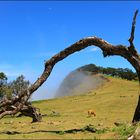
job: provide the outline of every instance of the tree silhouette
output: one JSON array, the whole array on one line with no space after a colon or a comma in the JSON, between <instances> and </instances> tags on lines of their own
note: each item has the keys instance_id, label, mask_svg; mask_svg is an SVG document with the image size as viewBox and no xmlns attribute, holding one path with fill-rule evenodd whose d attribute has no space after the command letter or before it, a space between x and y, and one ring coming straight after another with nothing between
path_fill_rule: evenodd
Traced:
<instances>
[{"instance_id":1,"label":"tree silhouette","mask_svg":"<svg viewBox=\"0 0 140 140\"><path fill-rule=\"evenodd\" d=\"M120 56L124 58L129 62L130 62L133 67L134 67L136 71L138 76L139 82L140 84L140 56L136 50L134 44L133 44L135 28L137 13L138 15L138 11L137 9L134 15L132 24L130 37L128 41L129 41L130 45L129 46L121 45L113 45L102 39L95 36L87 37L82 39L75 43L70 46L52 57L52 58L45 62L44 67L45 67L43 72L39 78L26 90L22 92L19 96L12 99L6 100L1 101L0 106L0 118L2 118L7 115L14 115L20 111L27 102L30 97L33 93L35 91L46 81L50 74L55 64L72 54L79 51L84 49L88 47L89 46L95 46L99 47L102 51L104 57L116 55ZM140 120L140 94L138 102L134 115L132 122L136 122Z\"/></svg>"}]
</instances>

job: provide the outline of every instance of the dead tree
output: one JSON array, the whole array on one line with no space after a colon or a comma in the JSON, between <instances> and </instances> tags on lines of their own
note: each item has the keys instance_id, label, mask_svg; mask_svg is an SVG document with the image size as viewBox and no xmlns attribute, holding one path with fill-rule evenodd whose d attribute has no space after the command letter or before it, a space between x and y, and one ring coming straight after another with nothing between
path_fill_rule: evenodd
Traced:
<instances>
[{"instance_id":1,"label":"dead tree","mask_svg":"<svg viewBox=\"0 0 140 140\"><path fill-rule=\"evenodd\" d=\"M42 120L42 116L40 112L40 109L33 106L32 106L30 102L27 102L20 110L20 114L16 117L27 116L32 118L32 123L36 122L40 122Z\"/></svg>"},{"instance_id":2,"label":"dead tree","mask_svg":"<svg viewBox=\"0 0 140 140\"><path fill-rule=\"evenodd\" d=\"M32 123L35 122L40 122L42 120L42 116L40 112L40 109L36 107L33 106L30 102L26 102L19 111L20 115L19 113L17 117L26 116L33 118L32 119ZM15 105L7 106L7 110L12 110L16 109L16 105L17 107L19 103L17 102ZM3 97L3 102L5 102L9 100L5 97L4 99ZM5 109L6 108L1 108L0 113L1 114Z\"/></svg>"},{"instance_id":3,"label":"dead tree","mask_svg":"<svg viewBox=\"0 0 140 140\"><path fill-rule=\"evenodd\" d=\"M55 64L72 54L76 52L86 48L89 46L96 46L100 48L102 50L103 54L104 57L116 55L120 56L124 58L129 62L131 63L131 64L135 69L137 73L140 82L140 56L136 50L134 44L133 44L135 28L136 21L136 17L138 13L138 10L137 10L134 15L132 24L131 33L129 40L128 40L130 44L129 46L121 45L113 45L102 39L95 36L88 37L80 40L52 57L52 58L45 62L44 67L45 67L43 72L41 76L36 80L34 84L31 85L28 89L23 92L16 98L9 100L5 101L1 101L0 106L0 118L2 118L7 115L14 115L22 110L22 109L27 102L30 97L33 93L35 91L46 81L50 74ZM140 120L140 94L139 96L138 103L136 108L132 122L136 122ZM10 107L13 106L14 106L14 108Z\"/></svg>"}]
</instances>

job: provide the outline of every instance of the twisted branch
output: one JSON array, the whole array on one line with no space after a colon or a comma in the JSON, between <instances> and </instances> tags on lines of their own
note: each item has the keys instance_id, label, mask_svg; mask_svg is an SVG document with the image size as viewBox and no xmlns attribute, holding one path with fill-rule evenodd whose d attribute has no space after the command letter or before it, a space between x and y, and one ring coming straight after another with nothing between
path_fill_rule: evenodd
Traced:
<instances>
[{"instance_id":1,"label":"twisted branch","mask_svg":"<svg viewBox=\"0 0 140 140\"><path fill-rule=\"evenodd\" d=\"M129 39L128 40L130 44L129 49L132 53L137 55L137 53L135 49L135 47L133 43L135 30L136 21L137 13L138 15L138 10L136 10L134 14L132 25L131 30L131 34Z\"/></svg>"}]
</instances>

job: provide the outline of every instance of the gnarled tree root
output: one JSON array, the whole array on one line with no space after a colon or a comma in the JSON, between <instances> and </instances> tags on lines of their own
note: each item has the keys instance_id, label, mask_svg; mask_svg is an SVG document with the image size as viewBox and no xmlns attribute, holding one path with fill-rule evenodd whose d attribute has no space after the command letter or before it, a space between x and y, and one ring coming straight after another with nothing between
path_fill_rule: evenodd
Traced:
<instances>
[{"instance_id":1,"label":"gnarled tree root","mask_svg":"<svg viewBox=\"0 0 140 140\"><path fill-rule=\"evenodd\" d=\"M20 111L20 114L16 117L27 116L32 118L32 123L36 122L40 122L42 120L42 116L39 109L33 106L29 103L25 105L24 105Z\"/></svg>"}]
</instances>

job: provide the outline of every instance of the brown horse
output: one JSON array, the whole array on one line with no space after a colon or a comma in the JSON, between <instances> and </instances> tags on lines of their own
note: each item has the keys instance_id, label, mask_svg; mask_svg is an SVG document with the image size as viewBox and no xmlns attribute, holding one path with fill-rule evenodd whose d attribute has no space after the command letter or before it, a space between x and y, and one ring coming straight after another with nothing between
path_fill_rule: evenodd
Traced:
<instances>
[{"instance_id":1,"label":"brown horse","mask_svg":"<svg viewBox=\"0 0 140 140\"><path fill-rule=\"evenodd\" d=\"M94 115L92 116L96 116L95 111L93 110L88 110L88 115L90 116Z\"/></svg>"}]
</instances>

